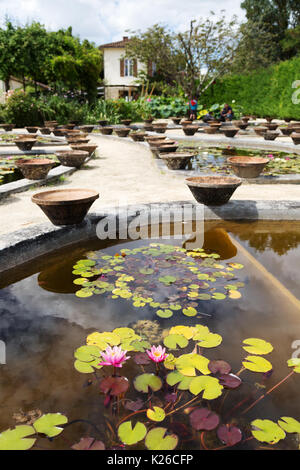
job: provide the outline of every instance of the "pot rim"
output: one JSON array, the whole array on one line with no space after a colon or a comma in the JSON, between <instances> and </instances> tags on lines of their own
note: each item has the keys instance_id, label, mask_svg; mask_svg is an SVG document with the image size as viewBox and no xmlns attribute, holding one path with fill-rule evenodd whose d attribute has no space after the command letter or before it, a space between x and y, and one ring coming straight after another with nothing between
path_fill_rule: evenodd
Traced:
<instances>
[{"instance_id":1,"label":"pot rim","mask_svg":"<svg viewBox=\"0 0 300 470\"><path fill-rule=\"evenodd\" d=\"M233 166L238 166L243 167L261 165L265 165L270 162L268 158L261 157L257 157L237 156L231 156L233 157L228 157L226 161L232 165Z\"/></svg>"},{"instance_id":2,"label":"pot rim","mask_svg":"<svg viewBox=\"0 0 300 470\"><path fill-rule=\"evenodd\" d=\"M236 177L212 176L204 176L200 177L190 177L185 179L185 183L189 186L199 188L204 188L219 189L231 187L239 187L242 183L242 179ZM213 180L209 183L208 180Z\"/></svg>"},{"instance_id":3,"label":"pot rim","mask_svg":"<svg viewBox=\"0 0 300 470\"><path fill-rule=\"evenodd\" d=\"M68 189L56 190L40 192L33 195L31 199L33 203L43 206L54 206L71 205L87 203L92 202L99 198L99 193L95 190L83 188L73 188ZM78 194L78 198L59 199L60 195L68 194L69 193ZM47 196L50 196L53 195L55 199L47 199ZM87 195L84 197L80 197L80 192ZM57 195L57 198L54 196Z\"/></svg>"}]
</instances>

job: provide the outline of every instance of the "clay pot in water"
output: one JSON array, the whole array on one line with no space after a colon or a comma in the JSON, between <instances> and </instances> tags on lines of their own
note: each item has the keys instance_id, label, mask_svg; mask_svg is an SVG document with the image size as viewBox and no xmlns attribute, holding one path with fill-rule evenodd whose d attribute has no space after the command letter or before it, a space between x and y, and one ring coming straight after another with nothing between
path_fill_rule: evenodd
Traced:
<instances>
[{"instance_id":1,"label":"clay pot in water","mask_svg":"<svg viewBox=\"0 0 300 470\"><path fill-rule=\"evenodd\" d=\"M215 121L209 121L208 123L211 128L219 129L221 126L223 124Z\"/></svg>"},{"instance_id":2,"label":"clay pot in water","mask_svg":"<svg viewBox=\"0 0 300 470\"><path fill-rule=\"evenodd\" d=\"M69 130L73 130L75 126L75 124L73 123L69 123L65 125L64 124L64 128Z\"/></svg>"},{"instance_id":3,"label":"clay pot in water","mask_svg":"<svg viewBox=\"0 0 300 470\"><path fill-rule=\"evenodd\" d=\"M93 153L94 153L98 146L97 145L89 144L72 144L70 145L72 149L72 150L79 151L89 152L88 153L90 157Z\"/></svg>"},{"instance_id":4,"label":"clay pot in water","mask_svg":"<svg viewBox=\"0 0 300 470\"><path fill-rule=\"evenodd\" d=\"M153 122L152 125L155 129L157 127L161 128L162 127L167 128L168 123L162 122Z\"/></svg>"},{"instance_id":5,"label":"clay pot in water","mask_svg":"<svg viewBox=\"0 0 300 470\"><path fill-rule=\"evenodd\" d=\"M150 132L154 131L154 129L151 123L145 123L144 126L144 130Z\"/></svg>"},{"instance_id":6,"label":"clay pot in water","mask_svg":"<svg viewBox=\"0 0 300 470\"><path fill-rule=\"evenodd\" d=\"M41 133L42 134L46 135L50 135L51 133L51 128L47 127L40 127L39 129Z\"/></svg>"},{"instance_id":7,"label":"clay pot in water","mask_svg":"<svg viewBox=\"0 0 300 470\"><path fill-rule=\"evenodd\" d=\"M269 130L268 129L267 127L260 126L258 126L254 128L255 133L260 136L264 136L262 135Z\"/></svg>"},{"instance_id":8,"label":"clay pot in water","mask_svg":"<svg viewBox=\"0 0 300 470\"><path fill-rule=\"evenodd\" d=\"M187 125L189 126L184 126L183 128L183 132L188 136L192 136L198 131L199 127L196 125Z\"/></svg>"},{"instance_id":9,"label":"clay pot in water","mask_svg":"<svg viewBox=\"0 0 300 470\"><path fill-rule=\"evenodd\" d=\"M64 166L79 168L84 164L85 160L89 157L89 153L87 151L77 150L66 150L64 151L57 151L55 155L56 155L61 164Z\"/></svg>"},{"instance_id":10,"label":"clay pot in water","mask_svg":"<svg viewBox=\"0 0 300 470\"><path fill-rule=\"evenodd\" d=\"M58 129L54 128L53 131L53 133L55 136L62 137L66 136L68 134L68 130L66 129Z\"/></svg>"},{"instance_id":11,"label":"clay pot in water","mask_svg":"<svg viewBox=\"0 0 300 470\"><path fill-rule=\"evenodd\" d=\"M99 120L98 123L99 125L103 127L107 125L108 124L108 120L104 119L103 120Z\"/></svg>"},{"instance_id":12,"label":"clay pot in water","mask_svg":"<svg viewBox=\"0 0 300 470\"><path fill-rule=\"evenodd\" d=\"M233 171L238 177L245 178L257 178L261 173L265 167L269 162L268 158L255 157L239 156L228 157L227 162L231 167Z\"/></svg>"},{"instance_id":13,"label":"clay pot in water","mask_svg":"<svg viewBox=\"0 0 300 470\"><path fill-rule=\"evenodd\" d=\"M88 144L90 141L90 139L83 138L79 137L71 137L67 138L68 145L75 144Z\"/></svg>"},{"instance_id":14,"label":"clay pot in water","mask_svg":"<svg viewBox=\"0 0 300 470\"><path fill-rule=\"evenodd\" d=\"M125 126L129 126L131 124L132 120L130 119L125 119L121 120L121 123Z\"/></svg>"},{"instance_id":15,"label":"clay pot in water","mask_svg":"<svg viewBox=\"0 0 300 470\"><path fill-rule=\"evenodd\" d=\"M230 127L226 128L225 126L224 131L222 128L222 132L224 132L225 136L229 138L234 138L237 133L238 133L239 129L237 128Z\"/></svg>"},{"instance_id":16,"label":"clay pot in water","mask_svg":"<svg viewBox=\"0 0 300 470\"><path fill-rule=\"evenodd\" d=\"M55 161L45 158L35 158L33 159L20 159L15 162L16 165L20 170L25 178L32 180L40 180L46 178L49 172L55 165Z\"/></svg>"},{"instance_id":17,"label":"clay pot in water","mask_svg":"<svg viewBox=\"0 0 300 470\"><path fill-rule=\"evenodd\" d=\"M182 119L180 123L182 126L191 125L193 124L193 121L192 120L188 120Z\"/></svg>"},{"instance_id":18,"label":"clay pot in water","mask_svg":"<svg viewBox=\"0 0 300 470\"><path fill-rule=\"evenodd\" d=\"M44 121L44 125L45 127L56 128L58 126L58 122L54 120L50 121Z\"/></svg>"},{"instance_id":19,"label":"clay pot in water","mask_svg":"<svg viewBox=\"0 0 300 470\"><path fill-rule=\"evenodd\" d=\"M0 124L0 128L4 129L6 132L10 132L11 131L15 128L15 124Z\"/></svg>"},{"instance_id":20,"label":"clay pot in water","mask_svg":"<svg viewBox=\"0 0 300 470\"><path fill-rule=\"evenodd\" d=\"M62 190L57 190L41 192L32 196L32 202L38 205L53 224L57 226L80 224L84 219L89 209L95 200L99 198L99 193L93 190L85 189L66 189Z\"/></svg>"},{"instance_id":21,"label":"clay pot in water","mask_svg":"<svg viewBox=\"0 0 300 470\"><path fill-rule=\"evenodd\" d=\"M177 151L178 147L178 145L176 144L169 143L167 144L161 144L161 145L157 147L159 153L172 153Z\"/></svg>"},{"instance_id":22,"label":"clay pot in water","mask_svg":"<svg viewBox=\"0 0 300 470\"><path fill-rule=\"evenodd\" d=\"M171 117L170 119L172 120L175 125L179 125L182 118L178 117Z\"/></svg>"},{"instance_id":23,"label":"clay pot in water","mask_svg":"<svg viewBox=\"0 0 300 470\"><path fill-rule=\"evenodd\" d=\"M117 128L116 127L115 132L118 136L119 137L127 137L129 133L132 130L129 128Z\"/></svg>"},{"instance_id":24,"label":"clay pot in water","mask_svg":"<svg viewBox=\"0 0 300 470\"><path fill-rule=\"evenodd\" d=\"M275 131L278 127L278 124L274 123L266 123L265 126L266 127L271 131Z\"/></svg>"},{"instance_id":25,"label":"clay pot in water","mask_svg":"<svg viewBox=\"0 0 300 470\"><path fill-rule=\"evenodd\" d=\"M241 179L235 177L215 176L205 176L201 177L191 177L186 179L186 183L198 203L210 206L217 206L225 204L228 202L235 191L242 183Z\"/></svg>"},{"instance_id":26,"label":"clay pot in water","mask_svg":"<svg viewBox=\"0 0 300 470\"><path fill-rule=\"evenodd\" d=\"M113 127L105 126L107 127L100 128L100 132L104 135L111 135L113 132Z\"/></svg>"},{"instance_id":27,"label":"clay pot in water","mask_svg":"<svg viewBox=\"0 0 300 470\"><path fill-rule=\"evenodd\" d=\"M168 140L158 139L154 141L152 141L150 142L150 146L155 147L159 147L163 145L171 145L175 144L175 141L173 140Z\"/></svg>"},{"instance_id":28,"label":"clay pot in water","mask_svg":"<svg viewBox=\"0 0 300 470\"><path fill-rule=\"evenodd\" d=\"M164 140L168 137L164 136L146 136L145 139L148 143L153 142L159 140Z\"/></svg>"},{"instance_id":29,"label":"clay pot in water","mask_svg":"<svg viewBox=\"0 0 300 470\"><path fill-rule=\"evenodd\" d=\"M282 133L282 134L286 136L290 136L292 134L293 130L292 128L288 127L279 127L279 129Z\"/></svg>"},{"instance_id":30,"label":"clay pot in water","mask_svg":"<svg viewBox=\"0 0 300 470\"><path fill-rule=\"evenodd\" d=\"M265 120L269 123L271 123L273 120L273 118L269 116L264 118L267 119Z\"/></svg>"},{"instance_id":31,"label":"clay pot in water","mask_svg":"<svg viewBox=\"0 0 300 470\"><path fill-rule=\"evenodd\" d=\"M145 119L143 119L143 122L147 124L151 124L153 122L154 118L150 118L152 117Z\"/></svg>"},{"instance_id":32,"label":"clay pot in water","mask_svg":"<svg viewBox=\"0 0 300 470\"><path fill-rule=\"evenodd\" d=\"M300 133L293 132L291 135L291 137L293 141L293 142L295 145L299 145L300 143Z\"/></svg>"},{"instance_id":33,"label":"clay pot in water","mask_svg":"<svg viewBox=\"0 0 300 470\"><path fill-rule=\"evenodd\" d=\"M241 116L241 120L246 123L248 123L248 121L249 121L251 117L249 116L243 116L242 118Z\"/></svg>"},{"instance_id":34,"label":"clay pot in water","mask_svg":"<svg viewBox=\"0 0 300 470\"><path fill-rule=\"evenodd\" d=\"M35 140L37 139L31 139L27 138L25 139L17 139L15 142L15 143L20 150L23 151L30 151L37 141Z\"/></svg>"},{"instance_id":35,"label":"clay pot in water","mask_svg":"<svg viewBox=\"0 0 300 470\"><path fill-rule=\"evenodd\" d=\"M248 120L247 122L245 121L240 120L242 121L236 121L235 120L234 125L237 127L242 130L246 130L248 126Z\"/></svg>"},{"instance_id":36,"label":"clay pot in water","mask_svg":"<svg viewBox=\"0 0 300 470\"><path fill-rule=\"evenodd\" d=\"M194 155L189 153L185 153L175 152L176 153L167 154L163 154L161 157L164 161L169 169L173 170L177 170L184 169L186 166L194 156Z\"/></svg>"},{"instance_id":37,"label":"clay pot in water","mask_svg":"<svg viewBox=\"0 0 300 470\"><path fill-rule=\"evenodd\" d=\"M156 133L160 133L162 134L166 132L166 127L161 127L155 126L157 127L153 127L153 128Z\"/></svg>"},{"instance_id":38,"label":"clay pot in water","mask_svg":"<svg viewBox=\"0 0 300 470\"><path fill-rule=\"evenodd\" d=\"M93 131L94 127L94 125L82 125L81 127L80 125L80 130L82 130L84 132L91 133Z\"/></svg>"},{"instance_id":39,"label":"clay pot in water","mask_svg":"<svg viewBox=\"0 0 300 470\"><path fill-rule=\"evenodd\" d=\"M214 134L218 132L219 128L214 126L208 126L204 127L204 132L207 134Z\"/></svg>"},{"instance_id":40,"label":"clay pot in water","mask_svg":"<svg viewBox=\"0 0 300 470\"><path fill-rule=\"evenodd\" d=\"M39 129L39 127L32 126L28 126L24 128L29 132L27 133L36 134Z\"/></svg>"},{"instance_id":41,"label":"clay pot in water","mask_svg":"<svg viewBox=\"0 0 300 470\"><path fill-rule=\"evenodd\" d=\"M132 139L133 140L137 142L144 141L145 141L145 136L148 134L144 133L140 132L141 133L131 133L130 136Z\"/></svg>"},{"instance_id":42,"label":"clay pot in water","mask_svg":"<svg viewBox=\"0 0 300 470\"><path fill-rule=\"evenodd\" d=\"M279 132L273 131L268 131L263 134L264 140L273 141L279 136Z\"/></svg>"}]
</instances>

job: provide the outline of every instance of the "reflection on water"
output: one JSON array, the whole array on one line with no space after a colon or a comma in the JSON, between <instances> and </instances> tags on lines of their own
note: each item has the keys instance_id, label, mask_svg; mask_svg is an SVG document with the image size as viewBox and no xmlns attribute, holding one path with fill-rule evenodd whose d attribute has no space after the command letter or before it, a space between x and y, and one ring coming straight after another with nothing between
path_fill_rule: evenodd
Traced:
<instances>
[{"instance_id":1,"label":"reflection on water","mask_svg":"<svg viewBox=\"0 0 300 470\"><path fill-rule=\"evenodd\" d=\"M263 338L274 345L274 352L269 356L275 371L265 384L269 389L289 372L285 362L292 354L292 343L300 338L300 310L296 303L274 286L272 279L255 266L235 241L240 243L276 278L295 295L299 298L299 273L300 249L299 245L300 229L298 223L234 223L217 221L205 224L204 249L218 252L223 260L244 263L242 298L237 300L227 299L223 301L201 301L198 318L189 318L176 311L171 319L159 319L151 308L136 308L125 299L110 300L104 294L85 299L78 299L74 294L72 267L75 261L82 258L87 251L99 249L99 242L68 252L64 261L61 256L51 257L38 264L38 272L32 265L15 274L16 282L6 286L0 292L0 337L7 344L7 365L1 366L0 387L0 430L15 425L12 414L19 411L40 410L44 413L60 411L71 419L83 418L97 423L102 432L104 408L97 387L87 386L87 377L79 374L73 367L73 351L85 342L86 336L94 330L109 331L117 327L138 325L152 331L154 337L172 325L201 323L208 326L210 330L223 336L223 343L219 348L207 350L206 356L212 359L224 359L231 363L233 371L239 371L244 356L240 341L249 337ZM292 416L300 420L300 408L298 403L299 377L295 376L247 414L248 422L256 418L265 418L277 420L281 416ZM261 382L261 376L244 371L243 376L245 387L229 395L228 406L232 406L249 391L247 383ZM81 434L92 433L88 424L79 423L66 430L66 437L74 443ZM150 241L143 240L104 248L105 253L112 254L121 249L147 245ZM127 365L123 372L135 376L138 370ZM261 389L262 384L256 386L257 394ZM134 398L135 394L131 389L129 397ZM62 441L58 441L60 446L65 445Z\"/></svg>"}]
</instances>

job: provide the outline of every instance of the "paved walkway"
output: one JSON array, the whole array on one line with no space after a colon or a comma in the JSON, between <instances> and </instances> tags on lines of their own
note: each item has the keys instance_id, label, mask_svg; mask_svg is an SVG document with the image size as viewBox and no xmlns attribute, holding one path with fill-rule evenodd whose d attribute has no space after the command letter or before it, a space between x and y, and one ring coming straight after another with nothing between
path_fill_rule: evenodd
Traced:
<instances>
[{"instance_id":1,"label":"paved walkway","mask_svg":"<svg viewBox=\"0 0 300 470\"><path fill-rule=\"evenodd\" d=\"M189 190L184 183L184 177L162 172L157 166L150 150L146 146L133 144L127 140L91 135L91 141L98 144L98 158L90 161L84 168L77 171L61 183L12 195L0 202L0 234L5 234L23 228L32 226L47 221L46 217L40 209L31 202L31 197L35 192L74 187L95 189L100 193L100 197L93 205L91 210L94 211L118 205L189 200L193 199ZM300 201L300 185L251 185L243 184L234 194L233 199L246 200L291 200Z\"/></svg>"}]
</instances>

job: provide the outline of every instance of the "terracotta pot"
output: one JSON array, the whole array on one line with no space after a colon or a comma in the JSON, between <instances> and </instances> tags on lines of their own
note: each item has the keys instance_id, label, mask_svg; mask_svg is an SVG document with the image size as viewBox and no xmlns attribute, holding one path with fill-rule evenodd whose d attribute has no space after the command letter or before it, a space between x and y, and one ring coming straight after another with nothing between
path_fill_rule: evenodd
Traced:
<instances>
[{"instance_id":1,"label":"terracotta pot","mask_svg":"<svg viewBox=\"0 0 300 470\"><path fill-rule=\"evenodd\" d=\"M288 123L293 119L291 118L285 118L284 121Z\"/></svg>"},{"instance_id":2,"label":"terracotta pot","mask_svg":"<svg viewBox=\"0 0 300 470\"><path fill-rule=\"evenodd\" d=\"M163 144L157 147L159 153L167 153L176 152L177 148L178 150L178 145L176 144Z\"/></svg>"},{"instance_id":3,"label":"terracotta pot","mask_svg":"<svg viewBox=\"0 0 300 470\"><path fill-rule=\"evenodd\" d=\"M249 123L247 122L249 121L251 117L249 116L245 116L241 117L241 120L245 122L245 123Z\"/></svg>"},{"instance_id":4,"label":"terracotta pot","mask_svg":"<svg viewBox=\"0 0 300 470\"><path fill-rule=\"evenodd\" d=\"M93 190L85 189L66 189L62 190L57 190L42 192L36 194L32 196L32 202L38 205L53 224L57 226L78 224L82 222L94 201L99 198L99 193Z\"/></svg>"},{"instance_id":5,"label":"terracotta pot","mask_svg":"<svg viewBox=\"0 0 300 470\"><path fill-rule=\"evenodd\" d=\"M218 132L219 128L214 126L208 126L204 127L204 132L207 134L214 134Z\"/></svg>"},{"instance_id":6,"label":"terracotta pot","mask_svg":"<svg viewBox=\"0 0 300 470\"><path fill-rule=\"evenodd\" d=\"M147 123L145 125L144 123L144 128L145 130L150 132L153 131L154 131L154 129L152 125L153 124Z\"/></svg>"},{"instance_id":7,"label":"terracotta pot","mask_svg":"<svg viewBox=\"0 0 300 470\"><path fill-rule=\"evenodd\" d=\"M75 126L75 124L73 123L69 123L65 125L64 128L69 130L73 130Z\"/></svg>"},{"instance_id":8,"label":"terracotta pot","mask_svg":"<svg viewBox=\"0 0 300 470\"><path fill-rule=\"evenodd\" d=\"M79 151L89 152L88 153L90 157L93 153L94 153L98 146L97 145L89 144L72 144L70 145L72 149L72 150Z\"/></svg>"},{"instance_id":9,"label":"terracotta pot","mask_svg":"<svg viewBox=\"0 0 300 470\"><path fill-rule=\"evenodd\" d=\"M104 135L111 135L113 132L113 127L105 126L107 127L100 128L100 132Z\"/></svg>"},{"instance_id":10,"label":"terracotta pot","mask_svg":"<svg viewBox=\"0 0 300 470\"><path fill-rule=\"evenodd\" d=\"M275 131L278 127L278 124L274 123L266 123L265 126L266 127L271 131Z\"/></svg>"},{"instance_id":11,"label":"terracotta pot","mask_svg":"<svg viewBox=\"0 0 300 470\"><path fill-rule=\"evenodd\" d=\"M166 145L174 145L175 143L175 141L173 140L165 140L162 139L158 140L150 142L150 146L153 147L158 147Z\"/></svg>"},{"instance_id":12,"label":"terracotta pot","mask_svg":"<svg viewBox=\"0 0 300 470\"><path fill-rule=\"evenodd\" d=\"M133 140L138 142L141 141L145 141L145 136L148 134L144 133L131 133L130 136L132 139Z\"/></svg>"},{"instance_id":13,"label":"terracotta pot","mask_svg":"<svg viewBox=\"0 0 300 470\"><path fill-rule=\"evenodd\" d=\"M90 141L90 139L83 138L79 137L71 137L67 138L68 145L75 144L88 144Z\"/></svg>"},{"instance_id":14,"label":"terracotta pot","mask_svg":"<svg viewBox=\"0 0 300 470\"><path fill-rule=\"evenodd\" d=\"M30 133L36 134L39 129L39 127L32 126L28 126L24 128Z\"/></svg>"},{"instance_id":15,"label":"terracotta pot","mask_svg":"<svg viewBox=\"0 0 300 470\"><path fill-rule=\"evenodd\" d=\"M180 124L183 126L190 125L192 125L193 121L191 120L181 120Z\"/></svg>"},{"instance_id":16,"label":"terracotta pot","mask_svg":"<svg viewBox=\"0 0 300 470\"><path fill-rule=\"evenodd\" d=\"M244 121L242 120L240 121L236 121L235 120L234 125L237 127L242 130L245 130L248 126L248 121Z\"/></svg>"},{"instance_id":17,"label":"terracotta pot","mask_svg":"<svg viewBox=\"0 0 300 470\"><path fill-rule=\"evenodd\" d=\"M178 117L173 117L171 118L170 118L173 122L175 125L179 125L182 118Z\"/></svg>"},{"instance_id":18,"label":"terracotta pot","mask_svg":"<svg viewBox=\"0 0 300 470\"><path fill-rule=\"evenodd\" d=\"M83 165L89 154L87 151L69 150L65 150L67 151L57 151L55 154L62 165L65 166L78 168Z\"/></svg>"},{"instance_id":19,"label":"terracotta pot","mask_svg":"<svg viewBox=\"0 0 300 470\"><path fill-rule=\"evenodd\" d=\"M201 177L191 177L186 179L186 183L191 191L197 202L210 206L217 206L225 204L229 201L235 190L242 184L242 180L238 178L233 177L215 176L205 176Z\"/></svg>"},{"instance_id":20,"label":"terracotta pot","mask_svg":"<svg viewBox=\"0 0 300 470\"><path fill-rule=\"evenodd\" d=\"M282 133L282 134L286 136L290 136L293 131L293 128L289 127L279 127L279 129Z\"/></svg>"},{"instance_id":21,"label":"terracotta pot","mask_svg":"<svg viewBox=\"0 0 300 470\"><path fill-rule=\"evenodd\" d=\"M2 128L7 132L11 131L15 128L15 124L0 124L0 128Z\"/></svg>"},{"instance_id":22,"label":"terracotta pot","mask_svg":"<svg viewBox=\"0 0 300 470\"><path fill-rule=\"evenodd\" d=\"M115 132L119 137L127 137L129 133L132 130L129 128L117 128L116 127Z\"/></svg>"},{"instance_id":23,"label":"terracotta pot","mask_svg":"<svg viewBox=\"0 0 300 470\"><path fill-rule=\"evenodd\" d=\"M108 121L109 120L102 119L104 120L100 120L99 119L98 124L103 127L107 125Z\"/></svg>"},{"instance_id":24,"label":"terracotta pot","mask_svg":"<svg viewBox=\"0 0 300 470\"><path fill-rule=\"evenodd\" d=\"M291 137L295 145L299 145L300 143L300 133L297 133L295 132L291 134Z\"/></svg>"},{"instance_id":25,"label":"terracotta pot","mask_svg":"<svg viewBox=\"0 0 300 470\"><path fill-rule=\"evenodd\" d=\"M208 123L210 127L218 129L221 127L222 123L217 122L213 121L209 121Z\"/></svg>"},{"instance_id":26,"label":"terracotta pot","mask_svg":"<svg viewBox=\"0 0 300 470\"><path fill-rule=\"evenodd\" d=\"M183 128L183 132L188 136L192 136L198 131L199 127L196 125L187 125L189 126L184 126Z\"/></svg>"},{"instance_id":27,"label":"terracotta pot","mask_svg":"<svg viewBox=\"0 0 300 470\"><path fill-rule=\"evenodd\" d=\"M166 127L160 127L156 126L158 127L153 127L153 128L156 133L160 133L162 134L166 132Z\"/></svg>"},{"instance_id":28,"label":"terracotta pot","mask_svg":"<svg viewBox=\"0 0 300 470\"><path fill-rule=\"evenodd\" d=\"M145 139L148 143L157 141L158 140L164 140L168 137L164 136L146 136Z\"/></svg>"},{"instance_id":29,"label":"terracotta pot","mask_svg":"<svg viewBox=\"0 0 300 470\"><path fill-rule=\"evenodd\" d=\"M132 120L130 119L125 119L121 120L121 123L126 126L129 126L131 124Z\"/></svg>"},{"instance_id":30,"label":"terracotta pot","mask_svg":"<svg viewBox=\"0 0 300 470\"><path fill-rule=\"evenodd\" d=\"M242 178L256 178L260 175L264 168L269 162L268 158L253 157L241 156L228 157L227 162L231 167L234 173L238 176Z\"/></svg>"},{"instance_id":31,"label":"terracotta pot","mask_svg":"<svg viewBox=\"0 0 300 470\"><path fill-rule=\"evenodd\" d=\"M16 165L20 170L25 178L32 180L38 180L45 179L48 173L55 165L55 161L45 158L35 158L33 159L20 159L15 162Z\"/></svg>"},{"instance_id":32,"label":"terracotta pot","mask_svg":"<svg viewBox=\"0 0 300 470\"><path fill-rule=\"evenodd\" d=\"M163 127L167 128L168 123L160 122L153 122L152 125L154 128L159 127L159 128Z\"/></svg>"},{"instance_id":33,"label":"terracotta pot","mask_svg":"<svg viewBox=\"0 0 300 470\"><path fill-rule=\"evenodd\" d=\"M47 127L43 127L39 128L40 132L45 135L50 135L51 133L51 128Z\"/></svg>"},{"instance_id":34,"label":"terracotta pot","mask_svg":"<svg viewBox=\"0 0 300 470\"><path fill-rule=\"evenodd\" d=\"M62 137L66 136L68 134L68 130L66 129L58 129L54 128L53 131L53 133L55 136Z\"/></svg>"},{"instance_id":35,"label":"terracotta pot","mask_svg":"<svg viewBox=\"0 0 300 470\"><path fill-rule=\"evenodd\" d=\"M237 128L228 127L227 129L225 126L224 131L222 128L222 132L224 132L225 136L229 138L234 138L237 133L238 133L239 129Z\"/></svg>"},{"instance_id":36,"label":"terracotta pot","mask_svg":"<svg viewBox=\"0 0 300 470\"><path fill-rule=\"evenodd\" d=\"M90 133L93 131L94 127L94 125L84 125L80 126L80 129L85 132Z\"/></svg>"},{"instance_id":37,"label":"terracotta pot","mask_svg":"<svg viewBox=\"0 0 300 470\"><path fill-rule=\"evenodd\" d=\"M269 141L273 141L279 136L279 132L273 131L268 131L263 134L264 139Z\"/></svg>"},{"instance_id":38,"label":"terracotta pot","mask_svg":"<svg viewBox=\"0 0 300 470\"><path fill-rule=\"evenodd\" d=\"M269 117L265 117L266 121L269 123L271 123L273 119L274 118L267 116Z\"/></svg>"},{"instance_id":39,"label":"terracotta pot","mask_svg":"<svg viewBox=\"0 0 300 470\"><path fill-rule=\"evenodd\" d=\"M177 170L184 169L189 162L194 156L193 154L176 152L176 153L167 154L163 154L161 157L164 161L169 169L173 170Z\"/></svg>"},{"instance_id":40,"label":"terracotta pot","mask_svg":"<svg viewBox=\"0 0 300 470\"><path fill-rule=\"evenodd\" d=\"M24 139L17 139L15 142L15 143L20 150L23 151L30 151L36 142L36 139L31 139L28 138Z\"/></svg>"},{"instance_id":41,"label":"terracotta pot","mask_svg":"<svg viewBox=\"0 0 300 470\"><path fill-rule=\"evenodd\" d=\"M153 122L154 118L147 118L149 119L144 119L143 122L147 124L151 124Z\"/></svg>"},{"instance_id":42,"label":"terracotta pot","mask_svg":"<svg viewBox=\"0 0 300 470\"><path fill-rule=\"evenodd\" d=\"M255 133L260 136L261 136L266 132L268 131L267 127L258 126L254 128Z\"/></svg>"}]
</instances>

